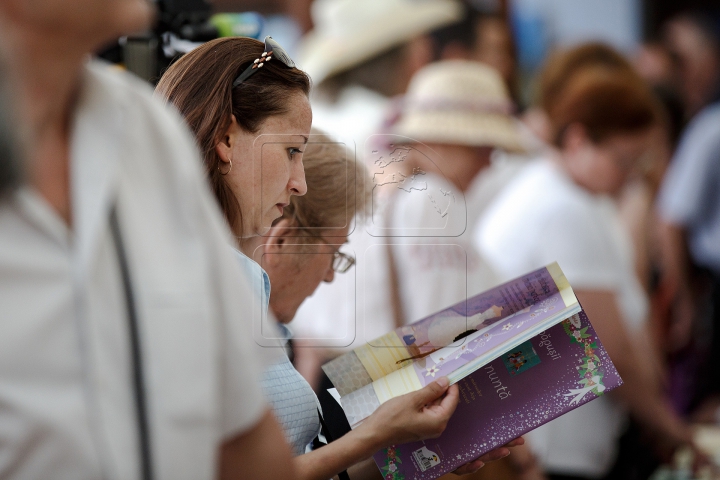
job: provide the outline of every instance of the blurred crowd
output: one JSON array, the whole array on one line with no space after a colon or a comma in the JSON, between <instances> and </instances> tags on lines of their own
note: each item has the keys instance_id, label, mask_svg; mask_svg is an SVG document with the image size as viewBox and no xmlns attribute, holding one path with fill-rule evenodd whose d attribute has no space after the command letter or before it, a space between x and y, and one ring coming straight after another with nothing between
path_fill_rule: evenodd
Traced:
<instances>
[{"instance_id":1,"label":"blurred crowd","mask_svg":"<svg viewBox=\"0 0 720 480\"><path fill-rule=\"evenodd\" d=\"M368 478L382 478L368 457L379 448L441 433L457 402L457 387L440 382L389 402L349 434L321 366L341 354L528 271L558 261L625 383L622 387L457 470L478 479L649 479L681 449L691 450L700 463L713 461L697 442L696 425L720 425L720 295L720 10L690 10L672 14L642 40L640 15L627 5L525 1L391 0L216 1L216 11L256 11L254 39L235 36L183 45L151 87L87 55L151 24L151 6L143 0L82 0L70 9L61 1L0 0L0 443L0 478Z\"/></svg>"}]
</instances>

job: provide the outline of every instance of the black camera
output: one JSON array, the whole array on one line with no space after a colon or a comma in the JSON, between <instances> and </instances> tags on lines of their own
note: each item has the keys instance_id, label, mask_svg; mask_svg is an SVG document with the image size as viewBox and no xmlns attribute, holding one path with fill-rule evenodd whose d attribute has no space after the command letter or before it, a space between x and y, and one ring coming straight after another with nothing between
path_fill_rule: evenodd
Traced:
<instances>
[{"instance_id":1,"label":"black camera","mask_svg":"<svg viewBox=\"0 0 720 480\"><path fill-rule=\"evenodd\" d=\"M153 84L157 83L162 73L170 63L194 43L202 42L217 38L218 34L217 30L209 21L213 10L206 0L154 0L158 13L154 27L144 34L125 37L98 55L114 63L122 64L130 71Z\"/></svg>"}]
</instances>

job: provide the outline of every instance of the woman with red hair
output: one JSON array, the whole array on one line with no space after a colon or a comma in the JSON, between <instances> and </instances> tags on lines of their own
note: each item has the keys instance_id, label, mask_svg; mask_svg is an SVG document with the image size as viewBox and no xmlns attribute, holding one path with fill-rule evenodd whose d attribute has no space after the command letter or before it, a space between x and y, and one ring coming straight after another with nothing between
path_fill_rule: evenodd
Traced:
<instances>
[{"instance_id":1,"label":"woman with red hair","mask_svg":"<svg viewBox=\"0 0 720 480\"><path fill-rule=\"evenodd\" d=\"M673 448L691 442L691 431L664 401L653 366L655 361L643 336L648 307L644 292L635 274L631 242L618 219L614 197L645 158L659 115L655 98L647 86L630 69L591 66L578 69L553 92L553 103L546 105L555 151L527 166L501 193L476 230L476 243L491 264L503 278L510 278L558 260L626 384L616 394L569 413L530 433L528 437L533 450L550 478L600 478L607 475L616 457L617 440L622 432L625 408Z\"/></svg>"}]
</instances>

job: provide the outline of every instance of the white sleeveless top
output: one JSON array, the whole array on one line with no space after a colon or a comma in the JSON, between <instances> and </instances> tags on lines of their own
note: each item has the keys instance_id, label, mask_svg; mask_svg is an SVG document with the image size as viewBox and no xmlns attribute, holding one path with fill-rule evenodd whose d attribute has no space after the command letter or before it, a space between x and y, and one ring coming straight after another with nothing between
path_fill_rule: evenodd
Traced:
<instances>
[{"instance_id":1,"label":"white sleeveless top","mask_svg":"<svg viewBox=\"0 0 720 480\"><path fill-rule=\"evenodd\" d=\"M307 447L320 432L320 424L318 413L320 407L319 402L314 392L308 383L293 366L286 354L275 363L270 365L264 373L261 382L265 396L272 408L277 419L282 426L287 440L296 455L304 454ZM238 250L235 250L240 262L251 281L255 294L261 298L263 307L266 311L269 303L270 289L270 282L267 273L255 262ZM286 343L292 336L290 331L284 324L277 324ZM255 281L258 277L262 277L262 282Z\"/></svg>"}]
</instances>

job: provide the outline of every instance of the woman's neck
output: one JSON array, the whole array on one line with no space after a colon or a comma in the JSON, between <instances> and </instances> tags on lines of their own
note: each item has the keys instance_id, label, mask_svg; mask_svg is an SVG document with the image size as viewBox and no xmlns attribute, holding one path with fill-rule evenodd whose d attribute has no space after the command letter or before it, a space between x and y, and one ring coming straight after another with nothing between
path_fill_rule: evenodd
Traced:
<instances>
[{"instance_id":1,"label":"woman's neck","mask_svg":"<svg viewBox=\"0 0 720 480\"><path fill-rule=\"evenodd\" d=\"M257 263L260 264L263 251L262 252L262 248L258 248L263 244L263 236L252 236L254 237L244 238L238 239L237 243L240 251L248 257L252 259Z\"/></svg>"},{"instance_id":2,"label":"woman's neck","mask_svg":"<svg viewBox=\"0 0 720 480\"><path fill-rule=\"evenodd\" d=\"M25 141L25 151L27 155L26 168L29 184L45 198L67 224L71 224L69 182L69 147L70 125L76 98L80 89L82 66L86 53L73 46L70 42L48 37L41 32L5 21L0 17L0 40L11 77L12 91L16 93L15 98L18 115L19 134Z\"/></svg>"},{"instance_id":3,"label":"woman's neck","mask_svg":"<svg viewBox=\"0 0 720 480\"><path fill-rule=\"evenodd\" d=\"M55 131L67 135L69 122L74 104L74 99L81 83L82 65L89 52L73 42L64 40L30 27L6 21L0 15L0 42L2 42L3 56L9 67L23 120L33 135L42 134L48 131Z\"/></svg>"}]
</instances>

